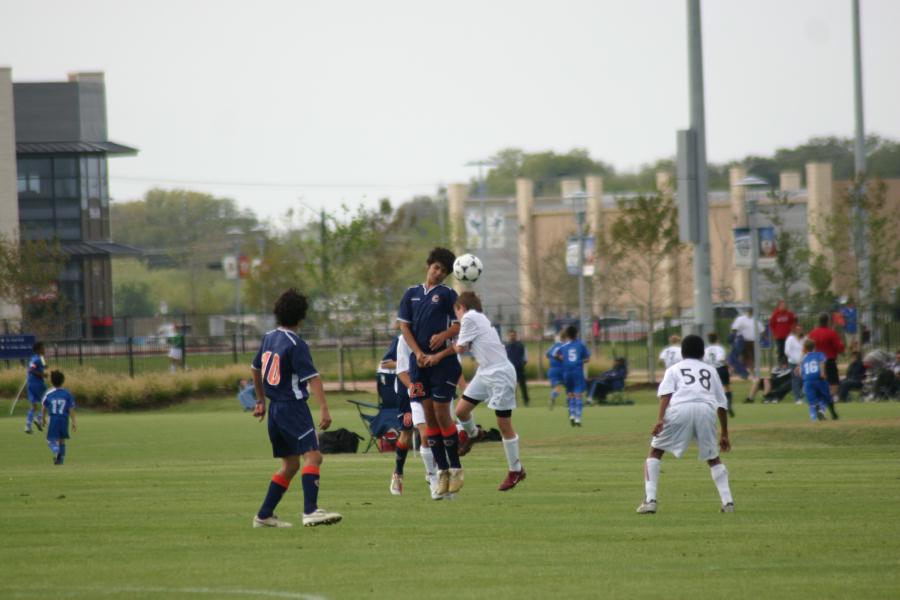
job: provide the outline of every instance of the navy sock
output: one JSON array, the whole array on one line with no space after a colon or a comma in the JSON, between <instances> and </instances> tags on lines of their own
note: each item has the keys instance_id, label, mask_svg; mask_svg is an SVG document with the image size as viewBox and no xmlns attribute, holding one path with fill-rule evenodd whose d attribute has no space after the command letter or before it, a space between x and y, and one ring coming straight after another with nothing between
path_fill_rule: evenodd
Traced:
<instances>
[{"instance_id":1,"label":"navy sock","mask_svg":"<svg viewBox=\"0 0 900 600\"><path fill-rule=\"evenodd\" d=\"M304 498L304 514L309 514L315 512L318 507L317 501L319 489L320 470L318 466L304 466L302 472L301 479Z\"/></svg>"},{"instance_id":2,"label":"navy sock","mask_svg":"<svg viewBox=\"0 0 900 600\"><path fill-rule=\"evenodd\" d=\"M267 494L257 516L261 519L265 519L272 516L276 507L289 487L291 481L275 473L270 483Z\"/></svg>"},{"instance_id":3,"label":"navy sock","mask_svg":"<svg viewBox=\"0 0 900 600\"><path fill-rule=\"evenodd\" d=\"M405 447L401 447L398 443L396 450L396 460L395 473L402 476L409 449L410 448Z\"/></svg>"},{"instance_id":4,"label":"navy sock","mask_svg":"<svg viewBox=\"0 0 900 600\"><path fill-rule=\"evenodd\" d=\"M427 429L428 445L431 448L433 457L438 470L445 470L449 468L446 451L445 451L443 438L439 429Z\"/></svg>"},{"instance_id":5,"label":"navy sock","mask_svg":"<svg viewBox=\"0 0 900 600\"><path fill-rule=\"evenodd\" d=\"M442 433L442 439L450 469L451 468L457 469L462 467L458 454L458 433L454 425L450 428Z\"/></svg>"}]
</instances>

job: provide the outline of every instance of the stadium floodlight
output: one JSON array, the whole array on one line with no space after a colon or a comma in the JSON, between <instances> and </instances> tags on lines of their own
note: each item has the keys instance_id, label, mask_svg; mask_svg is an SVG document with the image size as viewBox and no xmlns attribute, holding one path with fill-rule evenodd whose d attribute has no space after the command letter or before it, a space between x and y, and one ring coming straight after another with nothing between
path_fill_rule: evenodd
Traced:
<instances>
[{"instance_id":1,"label":"stadium floodlight","mask_svg":"<svg viewBox=\"0 0 900 600\"><path fill-rule=\"evenodd\" d=\"M579 333L582 341L586 344L586 322L584 268L585 223L586 218L587 202L590 195L583 191L578 191L565 195L564 202L573 208L578 226L578 272L579 312Z\"/></svg>"}]
</instances>

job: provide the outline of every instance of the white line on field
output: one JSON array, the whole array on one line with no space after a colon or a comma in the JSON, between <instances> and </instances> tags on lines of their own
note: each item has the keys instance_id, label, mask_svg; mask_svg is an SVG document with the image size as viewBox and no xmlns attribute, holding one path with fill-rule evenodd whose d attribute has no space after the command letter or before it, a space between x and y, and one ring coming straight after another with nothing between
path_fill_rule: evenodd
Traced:
<instances>
[{"instance_id":1,"label":"white line on field","mask_svg":"<svg viewBox=\"0 0 900 600\"><path fill-rule=\"evenodd\" d=\"M79 586L50 586L46 585L30 586L15 586L5 585L0 587L9 590L20 592L58 590L62 596L107 595L145 593L162 594L170 594L174 593L187 594L216 595L282 598L297 600L326 600L324 596L295 592L268 590L192 587L177 588L172 587L100 586L91 587Z\"/></svg>"}]
</instances>

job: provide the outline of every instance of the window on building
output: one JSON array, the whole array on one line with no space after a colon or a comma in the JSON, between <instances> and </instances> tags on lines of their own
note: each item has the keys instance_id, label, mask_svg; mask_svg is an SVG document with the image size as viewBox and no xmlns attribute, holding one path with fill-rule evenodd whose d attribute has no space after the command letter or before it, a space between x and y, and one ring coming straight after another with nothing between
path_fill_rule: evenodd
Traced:
<instances>
[{"instance_id":1,"label":"window on building","mask_svg":"<svg viewBox=\"0 0 900 600\"><path fill-rule=\"evenodd\" d=\"M29 158L17 160L17 185L20 196L24 198L53 198L52 168L51 158Z\"/></svg>"}]
</instances>

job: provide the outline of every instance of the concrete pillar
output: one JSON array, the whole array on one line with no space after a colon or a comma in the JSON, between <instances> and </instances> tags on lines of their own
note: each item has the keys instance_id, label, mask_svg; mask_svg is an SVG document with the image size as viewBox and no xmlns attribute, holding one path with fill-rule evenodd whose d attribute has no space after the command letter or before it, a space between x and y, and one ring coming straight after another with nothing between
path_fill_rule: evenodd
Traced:
<instances>
[{"instance_id":1,"label":"concrete pillar","mask_svg":"<svg viewBox=\"0 0 900 600\"><path fill-rule=\"evenodd\" d=\"M674 194L674 190L673 186L671 173L664 171L659 171L655 174L656 178L656 188L658 192L663 193Z\"/></svg>"},{"instance_id":2,"label":"concrete pillar","mask_svg":"<svg viewBox=\"0 0 900 600\"><path fill-rule=\"evenodd\" d=\"M19 237L19 223L15 137L15 117L11 68L0 66L0 234L7 243L17 244ZM0 299L0 319L19 319L21 314L18 306Z\"/></svg>"},{"instance_id":3,"label":"concrete pillar","mask_svg":"<svg viewBox=\"0 0 900 600\"><path fill-rule=\"evenodd\" d=\"M564 198L569 195L583 190L581 180L578 178L567 178L560 181L561 196Z\"/></svg>"},{"instance_id":4,"label":"concrete pillar","mask_svg":"<svg viewBox=\"0 0 900 600\"><path fill-rule=\"evenodd\" d=\"M448 220L450 236L451 249L458 255L464 253L467 244L465 226L465 208L469 195L469 186L466 184L457 183L448 185L447 195L448 201Z\"/></svg>"},{"instance_id":5,"label":"concrete pillar","mask_svg":"<svg viewBox=\"0 0 900 600\"><path fill-rule=\"evenodd\" d=\"M829 265L833 265L834 253L820 238L824 232L827 218L833 214L834 206L832 165L828 163L818 163L812 162L806 164L807 192L807 219L808 245L812 253L824 255Z\"/></svg>"},{"instance_id":6,"label":"concrete pillar","mask_svg":"<svg viewBox=\"0 0 900 600\"><path fill-rule=\"evenodd\" d=\"M518 225L518 232L517 239L518 243L519 271L518 276L521 307L520 316L523 326L523 336L527 339L536 339L541 335L540 302L537 286L537 254L535 244L535 238L533 212L534 206L534 184L532 180L519 177L516 181L516 201Z\"/></svg>"},{"instance_id":7,"label":"concrete pillar","mask_svg":"<svg viewBox=\"0 0 900 600\"><path fill-rule=\"evenodd\" d=\"M801 189L801 174L797 171L784 171L780 173L780 192L795 192Z\"/></svg>"},{"instance_id":8,"label":"concrete pillar","mask_svg":"<svg viewBox=\"0 0 900 600\"><path fill-rule=\"evenodd\" d=\"M729 171L732 223L732 227L748 227L748 221L746 210L746 188L736 184L747 176L746 169L739 167L732 167ZM746 268L734 268L733 284L735 302L750 303L750 270ZM733 234L731 238L733 244Z\"/></svg>"}]
</instances>

